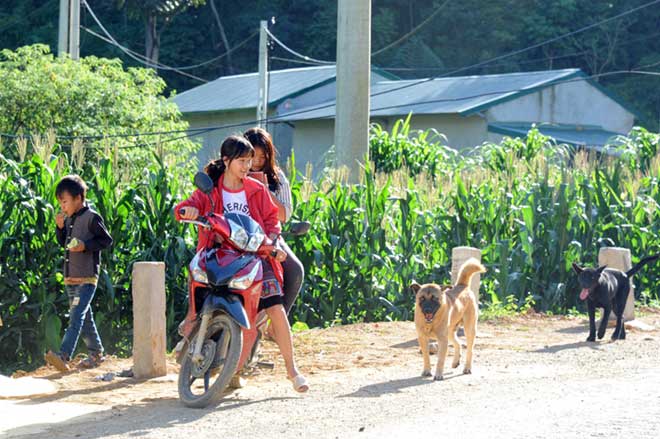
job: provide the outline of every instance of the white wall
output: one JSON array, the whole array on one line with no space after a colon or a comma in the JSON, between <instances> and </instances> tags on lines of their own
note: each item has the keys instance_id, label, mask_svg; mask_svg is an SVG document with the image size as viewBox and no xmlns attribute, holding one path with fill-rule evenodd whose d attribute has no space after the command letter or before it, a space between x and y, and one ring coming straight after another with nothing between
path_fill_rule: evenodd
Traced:
<instances>
[{"instance_id":1,"label":"white wall","mask_svg":"<svg viewBox=\"0 0 660 439\"><path fill-rule=\"evenodd\" d=\"M448 142L442 142L457 149L472 147L483 143L487 138L487 124L484 118L479 116L464 117L456 115L413 115L411 122L411 130L425 130L433 128L447 137ZM327 152L334 143L334 120L324 119L320 120L297 121L294 124L293 147L295 151L297 169L304 173L307 162L311 163L314 169L315 175L324 167ZM390 117L388 118L372 118L371 122L380 124L385 130L390 131L398 117Z\"/></svg>"},{"instance_id":2,"label":"white wall","mask_svg":"<svg viewBox=\"0 0 660 439\"><path fill-rule=\"evenodd\" d=\"M201 169L209 160L218 158L222 141L229 135L241 134L247 129L253 127L256 116L256 110L251 109L231 112L184 115L184 119L188 121L191 129L230 125L237 125L190 137L192 140L202 144L197 156ZM269 124L267 128L273 137L274 142L279 153L280 165L285 166L285 159L289 156L293 135L291 124L281 123Z\"/></svg>"},{"instance_id":3,"label":"white wall","mask_svg":"<svg viewBox=\"0 0 660 439\"><path fill-rule=\"evenodd\" d=\"M446 143L443 139L442 143L457 149L469 148L483 143L487 137L487 122L483 117L476 115L464 117L456 114L426 115L417 115L413 114L411 121L411 130L427 130L432 128L436 130L447 138ZM397 119L404 119L408 116L404 116L381 118L382 117L373 118L372 122L379 123L388 133L392 128Z\"/></svg>"},{"instance_id":4,"label":"white wall","mask_svg":"<svg viewBox=\"0 0 660 439\"><path fill-rule=\"evenodd\" d=\"M596 125L610 131L627 134L633 126L634 120L634 115L586 81L576 81L556 85L512 100L489 108L485 113L490 122L540 122L585 125Z\"/></svg>"},{"instance_id":5,"label":"white wall","mask_svg":"<svg viewBox=\"0 0 660 439\"><path fill-rule=\"evenodd\" d=\"M312 164L315 175L322 170L325 164L326 153L334 143L334 120L328 119L322 119L320 120L298 121L294 122L293 149L295 153L296 167L299 171L304 173L307 163Z\"/></svg>"},{"instance_id":6,"label":"white wall","mask_svg":"<svg viewBox=\"0 0 660 439\"><path fill-rule=\"evenodd\" d=\"M202 143L202 147L198 152L197 156L201 168L210 160L218 158L221 144L226 137L233 134L240 134L254 124L246 124L244 125L216 130L196 136L191 136L192 140ZM188 121L191 129L238 124L248 121L254 121L256 118L256 111L241 110L233 112L219 113L193 114L184 115L184 119Z\"/></svg>"}]
</instances>

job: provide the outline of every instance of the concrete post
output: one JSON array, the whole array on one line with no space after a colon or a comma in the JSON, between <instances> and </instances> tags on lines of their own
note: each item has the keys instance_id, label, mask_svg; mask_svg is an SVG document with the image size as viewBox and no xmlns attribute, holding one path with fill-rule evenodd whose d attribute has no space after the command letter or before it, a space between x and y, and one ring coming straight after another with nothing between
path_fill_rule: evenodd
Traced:
<instances>
[{"instance_id":1,"label":"concrete post","mask_svg":"<svg viewBox=\"0 0 660 439\"><path fill-rule=\"evenodd\" d=\"M70 7L69 36L69 54L73 60L79 60L80 32L80 0L71 0Z\"/></svg>"},{"instance_id":2,"label":"concrete post","mask_svg":"<svg viewBox=\"0 0 660 439\"><path fill-rule=\"evenodd\" d=\"M479 261L481 261L481 253L480 249L469 247L456 247L452 249L452 257L451 280L453 285L457 280L458 272L462 264L469 258L473 257ZM470 287L475 294L478 302L479 300L480 274L475 274L472 278Z\"/></svg>"},{"instance_id":3,"label":"concrete post","mask_svg":"<svg viewBox=\"0 0 660 439\"><path fill-rule=\"evenodd\" d=\"M368 136L370 105L369 101L370 89L371 14L371 0L338 0L337 46L337 90L336 113L334 139L338 166L347 166L349 170L349 181L357 182L360 170L359 163L363 162L368 152L369 140Z\"/></svg>"},{"instance_id":4,"label":"concrete post","mask_svg":"<svg viewBox=\"0 0 660 439\"><path fill-rule=\"evenodd\" d=\"M627 271L632 267L630 250L625 248L611 247L604 247L599 250L598 261L599 266L605 265L610 268L618 269L623 271ZM634 284L631 278L631 288L628 296L626 302L623 319L626 321L634 320ZM615 313L611 313L609 319L612 320L616 319Z\"/></svg>"},{"instance_id":5,"label":"concrete post","mask_svg":"<svg viewBox=\"0 0 660 439\"><path fill-rule=\"evenodd\" d=\"M59 19L58 42L58 56L62 56L68 52L69 42L69 0L60 0Z\"/></svg>"},{"instance_id":6,"label":"concrete post","mask_svg":"<svg viewBox=\"0 0 660 439\"><path fill-rule=\"evenodd\" d=\"M167 371L165 358L166 348L166 337L165 264L161 262L136 262L133 267L132 278L133 312L133 373L136 378L148 378L166 375Z\"/></svg>"}]
</instances>

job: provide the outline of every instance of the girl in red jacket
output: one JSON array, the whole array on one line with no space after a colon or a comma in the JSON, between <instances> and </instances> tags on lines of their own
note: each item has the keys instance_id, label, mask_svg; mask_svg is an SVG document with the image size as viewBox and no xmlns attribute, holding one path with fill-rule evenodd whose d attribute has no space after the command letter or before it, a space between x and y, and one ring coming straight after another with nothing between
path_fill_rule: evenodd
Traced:
<instances>
[{"instance_id":1,"label":"girl in red jacket","mask_svg":"<svg viewBox=\"0 0 660 439\"><path fill-rule=\"evenodd\" d=\"M214 188L211 193L216 213L237 213L247 215L257 222L271 239L276 239L281 230L278 218L278 209L271 199L267 188L260 182L248 176L254 155L254 148L245 138L237 136L228 136L221 145L221 158L208 163L204 170L214 182ZM275 340L285 361L288 379L292 381L294 389L299 392L306 392L309 387L303 375L299 372L295 363L290 326L283 306L284 300L282 289L282 271L281 262L286 259L286 253L278 248L274 264L264 263L263 288L258 309L265 309L271 321ZM209 197L197 189L191 197L177 205L175 209L177 219L196 219L199 214L209 212L211 208ZM216 236L200 228L197 249L206 248ZM183 207L183 214L178 213Z\"/></svg>"}]
</instances>

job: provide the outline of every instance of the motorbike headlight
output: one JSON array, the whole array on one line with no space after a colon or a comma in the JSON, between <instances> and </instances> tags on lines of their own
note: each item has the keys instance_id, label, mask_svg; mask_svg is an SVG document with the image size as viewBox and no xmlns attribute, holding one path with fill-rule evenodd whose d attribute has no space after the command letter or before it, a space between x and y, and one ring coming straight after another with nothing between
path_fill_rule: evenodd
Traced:
<instances>
[{"instance_id":1,"label":"motorbike headlight","mask_svg":"<svg viewBox=\"0 0 660 439\"><path fill-rule=\"evenodd\" d=\"M259 271L261 265L260 263L256 263L250 272L245 275L238 277L233 278L229 283L228 286L231 289L244 290L250 287L253 283Z\"/></svg>"},{"instance_id":2,"label":"motorbike headlight","mask_svg":"<svg viewBox=\"0 0 660 439\"><path fill-rule=\"evenodd\" d=\"M231 231L230 240L241 249L245 249L248 244L248 235L244 228L234 222L230 220L229 222Z\"/></svg>"},{"instance_id":3,"label":"motorbike headlight","mask_svg":"<svg viewBox=\"0 0 660 439\"><path fill-rule=\"evenodd\" d=\"M261 232L256 232L251 236L247 245L245 248L246 251L252 252L256 252L265 238L265 234Z\"/></svg>"},{"instance_id":4,"label":"motorbike headlight","mask_svg":"<svg viewBox=\"0 0 660 439\"><path fill-rule=\"evenodd\" d=\"M190 263L189 267L191 276L195 281L203 283L208 283L208 279L206 271L201 268L199 264L201 257L201 252L198 252L194 257Z\"/></svg>"}]
</instances>

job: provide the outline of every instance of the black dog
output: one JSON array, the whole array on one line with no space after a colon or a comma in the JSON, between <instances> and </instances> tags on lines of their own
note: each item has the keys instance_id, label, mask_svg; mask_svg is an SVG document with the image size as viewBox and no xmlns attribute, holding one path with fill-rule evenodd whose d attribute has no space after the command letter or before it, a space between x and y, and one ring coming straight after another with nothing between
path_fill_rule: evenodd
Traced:
<instances>
[{"instance_id":1,"label":"black dog","mask_svg":"<svg viewBox=\"0 0 660 439\"><path fill-rule=\"evenodd\" d=\"M612 340L625 339L625 329L623 323L623 315L628 295L631 287L630 278L646 264L660 258L660 253L643 259L636 265L626 272L602 266L596 269L592 268L582 268L573 262L573 269L578 275L578 281L581 288L580 299L587 301L589 320L589 334L587 341L594 342L596 337L595 314L596 306L604 309L602 318L598 330L598 339L602 339L606 329L609 316L612 310L617 318L615 330L612 336Z\"/></svg>"}]
</instances>

